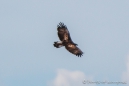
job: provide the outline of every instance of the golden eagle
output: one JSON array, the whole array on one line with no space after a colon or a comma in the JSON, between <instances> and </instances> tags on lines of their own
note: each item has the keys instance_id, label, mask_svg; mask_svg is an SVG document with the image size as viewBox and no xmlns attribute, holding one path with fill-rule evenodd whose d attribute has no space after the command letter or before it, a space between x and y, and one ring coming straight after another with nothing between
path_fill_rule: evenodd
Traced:
<instances>
[{"instance_id":1,"label":"golden eagle","mask_svg":"<svg viewBox=\"0 0 129 86\"><path fill-rule=\"evenodd\" d=\"M66 25L63 25L65 24L60 22L59 25L57 25L58 36L61 41L60 42L56 41L58 42L54 42L53 46L54 44L54 47L59 48L63 46L65 46L66 49L71 53L79 57L80 55L80 58L83 54L83 52L78 48L76 43L73 42L70 36L70 34L68 30Z\"/></svg>"}]
</instances>

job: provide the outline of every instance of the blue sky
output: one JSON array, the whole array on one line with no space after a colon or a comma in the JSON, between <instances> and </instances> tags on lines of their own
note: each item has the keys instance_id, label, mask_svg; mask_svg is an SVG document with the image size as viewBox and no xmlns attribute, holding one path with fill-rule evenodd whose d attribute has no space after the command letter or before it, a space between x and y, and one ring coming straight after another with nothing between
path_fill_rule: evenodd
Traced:
<instances>
[{"instance_id":1,"label":"blue sky","mask_svg":"<svg viewBox=\"0 0 129 86\"><path fill-rule=\"evenodd\" d=\"M129 1L127 0L81 0L36 0L1 0L0 3L0 86L62 86L86 86L86 84L82 84L82 80L99 81L122 81L129 81L129 35ZM53 41L59 41L57 34L57 24L62 21L67 26L73 41L78 44L78 47L84 52L84 56L81 58L79 58L66 51L64 47L57 49L53 46ZM100 85L94 84L88 86L98 86ZM117 86L116 84L112 84L112 86ZM105 84L105 86L109 86L109 84ZM123 84L118 85L123 86Z\"/></svg>"}]
</instances>

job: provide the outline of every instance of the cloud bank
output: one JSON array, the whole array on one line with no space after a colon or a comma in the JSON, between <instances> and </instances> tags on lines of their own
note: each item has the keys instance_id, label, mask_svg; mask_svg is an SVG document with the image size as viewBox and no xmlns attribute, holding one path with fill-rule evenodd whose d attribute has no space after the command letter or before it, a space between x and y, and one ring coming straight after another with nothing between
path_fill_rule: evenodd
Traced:
<instances>
[{"instance_id":1,"label":"cloud bank","mask_svg":"<svg viewBox=\"0 0 129 86\"><path fill-rule=\"evenodd\" d=\"M128 82L126 83L129 84L129 54L127 58L127 63L126 64L127 70L123 73L122 77L123 81L124 81Z\"/></svg>"},{"instance_id":2,"label":"cloud bank","mask_svg":"<svg viewBox=\"0 0 129 86\"><path fill-rule=\"evenodd\" d=\"M88 86L85 84L83 84L83 81L86 80L92 80L92 77L87 77L83 72L79 71L71 71L64 69L58 69L57 71L57 75L54 80L53 80L49 83L52 83L48 85L53 86L86 86L84 85ZM92 86L94 85L89 85Z\"/></svg>"}]
</instances>

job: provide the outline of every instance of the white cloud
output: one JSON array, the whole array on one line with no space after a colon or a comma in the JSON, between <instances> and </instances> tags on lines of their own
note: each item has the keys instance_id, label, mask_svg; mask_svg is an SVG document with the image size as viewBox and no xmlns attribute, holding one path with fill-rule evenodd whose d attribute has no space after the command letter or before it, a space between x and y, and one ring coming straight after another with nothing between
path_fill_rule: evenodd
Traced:
<instances>
[{"instance_id":1,"label":"white cloud","mask_svg":"<svg viewBox=\"0 0 129 86\"><path fill-rule=\"evenodd\" d=\"M79 71L71 71L64 69L58 69L57 71L57 75L54 80L49 83L50 86L87 86L87 84L83 84L83 80L92 80L93 82L92 77L87 77L83 72ZM92 85L90 84L90 86L94 86Z\"/></svg>"},{"instance_id":2,"label":"white cloud","mask_svg":"<svg viewBox=\"0 0 129 86\"><path fill-rule=\"evenodd\" d=\"M127 63L126 64L127 70L123 73L122 77L123 81L126 81L128 85L129 81L129 54L127 58Z\"/></svg>"}]
</instances>

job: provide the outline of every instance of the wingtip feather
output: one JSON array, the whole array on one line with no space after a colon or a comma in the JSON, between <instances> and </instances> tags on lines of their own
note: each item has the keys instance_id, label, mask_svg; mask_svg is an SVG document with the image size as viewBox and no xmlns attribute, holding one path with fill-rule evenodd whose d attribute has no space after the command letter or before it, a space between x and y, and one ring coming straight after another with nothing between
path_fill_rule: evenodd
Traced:
<instances>
[{"instance_id":1,"label":"wingtip feather","mask_svg":"<svg viewBox=\"0 0 129 86\"><path fill-rule=\"evenodd\" d=\"M61 22L57 25L57 28L67 28L67 26L63 24L65 23Z\"/></svg>"}]
</instances>

